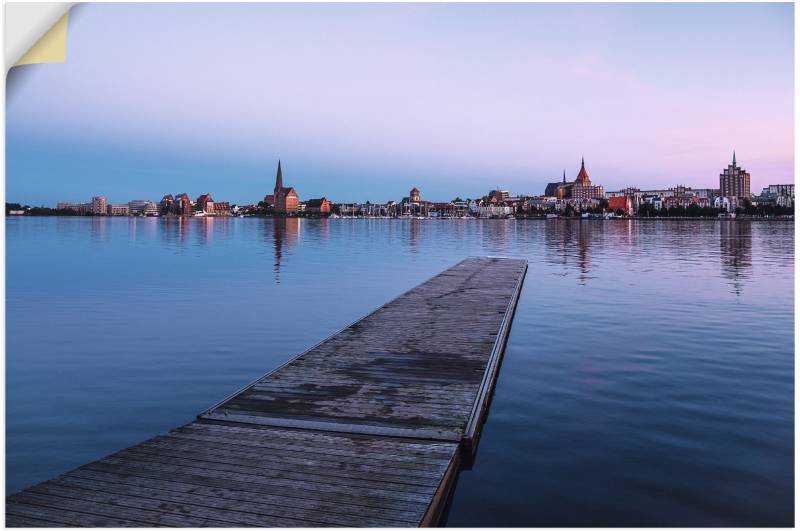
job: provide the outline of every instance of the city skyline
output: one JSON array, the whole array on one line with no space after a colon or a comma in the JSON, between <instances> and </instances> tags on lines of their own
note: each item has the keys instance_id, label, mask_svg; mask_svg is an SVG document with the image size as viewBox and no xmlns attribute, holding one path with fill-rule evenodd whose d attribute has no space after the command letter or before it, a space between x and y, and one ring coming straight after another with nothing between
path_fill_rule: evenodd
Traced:
<instances>
[{"instance_id":1,"label":"city skyline","mask_svg":"<svg viewBox=\"0 0 800 531\"><path fill-rule=\"evenodd\" d=\"M737 165L735 150L732 156L731 165L724 167L718 176L718 181L710 186L691 186L681 182L677 183L668 183L647 187L641 187L634 183L622 188L612 190L610 189L603 191L603 185L599 186L599 197L605 196L610 193L614 194L618 193L622 193L629 189L646 190L669 190L677 188L682 188L698 190L720 190L720 186L722 182L722 176L727 174L730 168ZM521 190L514 190L513 195L528 197L560 196L558 192L548 193L552 187L561 185L562 183L571 185L573 182L588 178L585 166L585 158L582 156L581 161L580 169L575 180L567 177L566 169L562 170L562 181L547 183L545 185L543 194L536 191L529 192ZM432 198L436 201L451 201L458 198L463 199L478 199L485 196L486 190L497 191L512 192L502 187L491 187L489 183L484 183L483 193L480 192L474 196L467 195L456 192L451 193L449 198ZM388 201L395 201L399 198L394 197L377 199L369 199L358 201L346 198L333 198L326 194L319 195L330 199L332 203L343 203L341 204L371 202L378 203ZM277 175L277 179L274 190L272 195L267 194L263 199L272 201L275 196L274 191L277 191L280 182L282 177L281 159L278 159ZM113 201L109 198L109 194L105 192L101 192L101 196L108 201L109 205L115 203L124 203L129 202L130 198ZM261 197L253 198L234 204L243 205L253 205L259 203L262 199ZM143 200L157 202L160 192L155 195L151 194L134 200ZM46 205L35 205L34 203L21 200L16 200L7 198L7 201L14 202L14 201L31 206L48 206ZM97 191L74 192L78 196L83 197L88 194L93 195ZM71 200L67 201L59 201L58 204L64 204L72 202L80 203L80 200L76 201ZM211 192L207 191L200 194L201 197L206 195L210 196ZM749 193L757 195L758 190L750 189ZM773 187L777 183L771 183L763 188ZM285 190L294 193L294 188L285 188ZM167 192L162 198L162 200L171 193ZM188 197L194 194L182 193ZM750 174L746 173L747 177L749 182ZM788 186L783 183L778 186ZM413 190L418 190L415 186Z\"/></svg>"},{"instance_id":2,"label":"city skyline","mask_svg":"<svg viewBox=\"0 0 800 531\"><path fill-rule=\"evenodd\" d=\"M461 5L286 6L278 5L79 5L70 18L67 63L18 67L10 73L7 112L7 200L47 205L103 192L112 203L177 190L211 192L233 203L249 204L272 188L275 160L291 161L286 171L303 196L352 201L387 201L415 185L435 200L480 196L493 186L524 194L541 194L547 183L578 173L580 156L585 156L594 180L610 190L633 186L652 189L677 185L717 188L719 173L734 151L751 176L753 193L770 184L794 181L792 4L638 5Z\"/></svg>"}]
</instances>

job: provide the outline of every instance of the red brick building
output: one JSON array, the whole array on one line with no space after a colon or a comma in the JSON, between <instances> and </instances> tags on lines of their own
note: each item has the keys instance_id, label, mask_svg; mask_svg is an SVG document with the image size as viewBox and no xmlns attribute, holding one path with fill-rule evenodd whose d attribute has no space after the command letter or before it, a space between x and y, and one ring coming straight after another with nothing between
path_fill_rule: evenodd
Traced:
<instances>
[{"instance_id":1,"label":"red brick building","mask_svg":"<svg viewBox=\"0 0 800 531\"><path fill-rule=\"evenodd\" d=\"M274 212L277 214L288 215L296 214L300 205L299 198L293 187L283 187L281 163L279 160L273 197Z\"/></svg>"},{"instance_id":2,"label":"red brick building","mask_svg":"<svg viewBox=\"0 0 800 531\"><path fill-rule=\"evenodd\" d=\"M213 200L210 194L206 193L198 197L196 201L196 205L197 209L204 212L208 212L208 204L211 203L213 204Z\"/></svg>"},{"instance_id":3,"label":"red brick building","mask_svg":"<svg viewBox=\"0 0 800 531\"><path fill-rule=\"evenodd\" d=\"M624 215L631 215L633 210L632 205L631 197L626 195L627 196L609 197L608 200L608 207L611 211L616 213L618 210L622 211Z\"/></svg>"},{"instance_id":4,"label":"red brick building","mask_svg":"<svg viewBox=\"0 0 800 531\"><path fill-rule=\"evenodd\" d=\"M315 215L326 216L330 214L331 210L331 202L324 197L319 199L312 199L308 200L305 204L305 213L308 215Z\"/></svg>"},{"instance_id":5,"label":"red brick building","mask_svg":"<svg viewBox=\"0 0 800 531\"><path fill-rule=\"evenodd\" d=\"M599 199L604 197L604 191L602 186L596 186L592 184L585 166L583 158L582 159L581 168L577 177L575 180L571 190L570 198L578 200L593 199Z\"/></svg>"},{"instance_id":6,"label":"red brick building","mask_svg":"<svg viewBox=\"0 0 800 531\"><path fill-rule=\"evenodd\" d=\"M184 193L178 196L175 200L175 207L178 214L184 216L190 216L192 207L190 198L189 198L188 194Z\"/></svg>"}]
</instances>

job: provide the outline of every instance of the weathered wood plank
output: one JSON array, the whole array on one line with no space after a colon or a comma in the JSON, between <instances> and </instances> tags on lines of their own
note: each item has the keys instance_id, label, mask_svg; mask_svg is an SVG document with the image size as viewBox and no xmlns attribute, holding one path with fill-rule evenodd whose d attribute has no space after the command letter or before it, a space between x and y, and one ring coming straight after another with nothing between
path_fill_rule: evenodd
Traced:
<instances>
[{"instance_id":1,"label":"weathered wood plank","mask_svg":"<svg viewBox=\"0 0 800 531\"><path fill-rule=\"evenodd\" d=\"M172 480L163 480L88 470L77 470L52 481L85 481L100 486L112 488L129 486L161 490L173 493L217 498L234 502L241 501L303 511L321 512L332 518L339 518L335 515L350 515L387 522L407 522L412 523L418 521L422 512L423 506L419 504L405 508L395 507L388 513L385 507L375 507L353 503L359 500L346 501L338 498L333 502L304 496L300 497L289 496L293 493L271 494L263 492L256 493L228 488L215 487L203 484L195 484Z\"/></svg>"},{"instance_id":2,"label":"weathered wood plank","mask_svg":"<svg viewBox=\"0 0 800 531\"><path fill-rule=\"evenodd\" d=\"M344 500L351 504L388 510L415 511L427 504L428 498L423 496L401 499L383 496L382 493L373 493L367 490L354 494L346 490L316 485L309 481L305 482L266 481L247 478L238 478L201 470L180 468L165 471L160 467L155 467L145 464L123 465L110 465L94 461L78 470L140 478L144 480L173 481L189 484L207 486L213 488L224 488L237 491L263 495L284 496L307 500L340 503Z\"/></svg>"}]
</instances>

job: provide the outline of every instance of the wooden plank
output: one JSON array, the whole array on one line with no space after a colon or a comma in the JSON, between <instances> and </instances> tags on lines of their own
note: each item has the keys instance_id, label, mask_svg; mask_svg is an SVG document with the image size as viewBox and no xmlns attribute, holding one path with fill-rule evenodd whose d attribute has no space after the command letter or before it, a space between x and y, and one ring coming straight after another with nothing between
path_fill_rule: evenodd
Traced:
<instances>
[{"instance_id":1,"label":"wooden plank","mask_svg":"<svg viewBox=\"0 0 800 531\"><path fill-rule=\"evenodd\" d=\"M90 481L95 484L114 488L118 486L128 486L148 488L183 494L217 498L222 500L241 501L284 508L322 512L336 519L338 514L355 516L389 522L413 522L418 521L422 512L422 505L418 504L404 508L395 507L391 512L387 512L385 507L376 507L358 504L358 498L348 501L337 499L333 502L307 497L293 497L291 491L278 494L270 494L263 492L256 493L228 488L215 487L204 484L188 483L175 479L166 480L79 469L52 481ZM391 521L389 517L398 519Z\"/></svg>"},{"instance_id":2,"label":"wooden plank","mask_svg":"<svg viewBox=\"0 0 800 531\"><path fill-rule=\"evenodd\" d=\"M68 509L46 507L24 503L10 499L6 503L7 527L30 527L22 521L29 519L49 522L44 527L50 527L50 523L59 527L142 527L141 521L133 520L128 520L112 516L72 511ZM153 527L163 527L157 524L152 524Z\"/></svg>"},{"instance_id":3,"label":"wooden plank","mask_svg":"<svg viewBox=\"0 0 800 531\"><path fill-rule=\"evenodd\" d=\"M264 478L273 477L302 480L308 477L309 469L290 464L279 465L270 463L259 465L252 465L257 460L240 458L236 455L226 457L208 453L188 451L181 449L153 448L139 445L106 458L108 463L114 460L133 460L139 462L167 462L197 466L203 466L209 469L238 473L250 473ZM427 493L438 481L430 477L417 477L394 475L364 471L347 471L318 467L313 475L317 480L329 484L363 486L383 490Z\"/></svg>"},{"instance_id":4,"label":"wooden plank","mask_svg":"<svg viewBox=\"0 0 800 531\"><path fill-rule=\"evenodd\" d=\"M191 502L187 503L184 499L177 501L162 492L155 497L148 496L148 492L142 489L134 493L110 492L108 488L98 488L92 489L57 481L51 481L31 488L26 492L29 496L36 492L44 503L73 503L76 508L112 510L122 514L135 514L157 523L179 522L179 525L285 527L318 527L325 522L309 520L306 515L299 518L286 518L269 514L246 512L225 507L207 505L209 500L199 497L190 497Z\"/></svg>"},{"instance_id":5,"label":"wooden plank","mask_svg":"<svg viewBox=\"0 0 800 531\"><path fill-rule=\"evenodd\" d=\"M239 464L255 468L288 469L310 473L317 471L324 475L359 477L365 473L377 480L385 479L390 482L407 483L425 482L436 483L442 475L438 471L425 468L417 469L411 468L399 469L379 465L365 464L364 460L333 460L326 456L310 457L287 451L273 453L255 452L239 449L232 451L230 447L199 441L190 441L160 437L138 445L136 449L162 453L167 456L172 452L188 458L195 456L199 458L213 459L232 464Z\"/></svg>"},{"instance_id":6,"label":"wooden plank","mask_svg":"<svg viewBox=\"0 0 800 531\"><path fill-rule=\"evenodd\" d=\"M169 526L176 527L275 526L339 526L366 527L435 525L440 519L463 459L462 452L474 452L498 372L527 265L526 261L486 258L465 260L393 300L248 385L199 415L196 421L8 497L7 523L19 526Z\"/></svg>"},{"instance_id":7,"label":"wooden plank","mask_svg":"<svg viewBox=\"0 0 800 531\"><path fill-rule=\"evenodd\" d=\"M315 430L333 432L366 434L391 437L413 438L425 440L460 441L463 433L456 429L446 430L432 428L426 429L402 428L390 426L384 426L369 424L351 424L326 421L319 421L302 419L297 417L290 419L264 415L259 415L256 411L246 415L229 412L207 414L202 418L268 426L289 427L310 430Z\"/></svg>"},{"instance_id":8,"label":"wooden plank","mask_svg":"<svg viewBox=\"0 0 800 531\"><path fill-rule=\"evenodd\" d=\"M30 527L50 528L61 527L70 527L66 524L58 523L40 519L30 517L20 516L9 513L6 516L5 527L9 528Z\"/></svg>"},{"instance_id":9,"label":"wooden plank","mask_svg":"<svg viewBox=\"0 0 800 531\"><path fill-rule=\"evenodd\" d=\"M327 488L311 482L312 477L306 482L264 481L250 478L238 478L203 470L181 468L164 471L162 467L155 467L145 464L111 465L95 462L84 466L79 470L139 478L146 480L171 481L214 488L223 488L241 492L273 496L284 496L305 500L357 505L384 509L389 515L396 511L416 511L427 503L428 498L424 496L412 497L388 497L380 493L365 491L357 494L336 488Z\"/></svg>"}]
</instances>

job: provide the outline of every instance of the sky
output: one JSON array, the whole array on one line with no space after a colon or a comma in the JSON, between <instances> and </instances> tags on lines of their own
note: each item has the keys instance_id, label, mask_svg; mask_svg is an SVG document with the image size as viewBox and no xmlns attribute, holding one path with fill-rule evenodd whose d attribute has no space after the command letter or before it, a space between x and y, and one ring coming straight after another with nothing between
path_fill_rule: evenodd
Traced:
<instances>
[{"instance_id":1,"label":"sky","mask_svg":"<svg viewBox=\"0 0 800 531\"><path fill-rule=\"evenodd\" d=\"M631 185L646 189L677 185L718 188L718 177L736 149L737 163L751 173L753 193L769 184L794 182L793 4L82 4L73 8L68 27L67 62L15 67L7 77L6 200L43 206L104 195L113 203L185 192L193 198L208 191L217 201L254 204L273 188L277 161L281 158L285 185L295 187L302 199L325 196L335 201L399 201L415 185L431 201L480 196L497 187L515 194L539 195L549 181L576 178L583 156L592 181L610 191Z\"/></svg>"}]
</instances>

